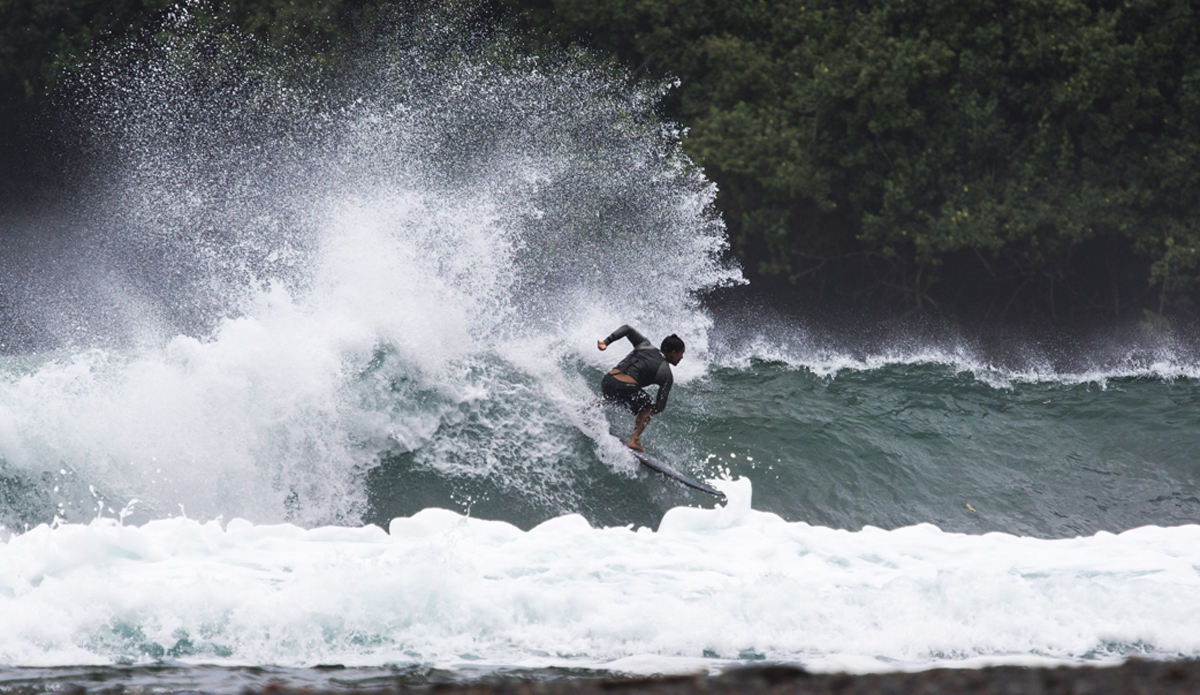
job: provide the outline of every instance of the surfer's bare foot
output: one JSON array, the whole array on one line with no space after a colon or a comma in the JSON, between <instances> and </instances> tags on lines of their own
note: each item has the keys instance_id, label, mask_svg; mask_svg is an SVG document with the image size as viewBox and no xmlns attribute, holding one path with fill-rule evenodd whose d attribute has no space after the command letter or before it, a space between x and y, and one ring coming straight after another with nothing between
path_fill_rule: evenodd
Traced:
<instances>
[{"instance_id":1,"label":"surfer's bare foot","mask_svg":"<svg viewBox=\"0 0 1200 695\"><path fill-rule=\"evenodd\" d=\"M644 449L638 440L635 438L629 441L628 444L629 447L637 451L644 453Z\"/></svg>"}]
</instances>

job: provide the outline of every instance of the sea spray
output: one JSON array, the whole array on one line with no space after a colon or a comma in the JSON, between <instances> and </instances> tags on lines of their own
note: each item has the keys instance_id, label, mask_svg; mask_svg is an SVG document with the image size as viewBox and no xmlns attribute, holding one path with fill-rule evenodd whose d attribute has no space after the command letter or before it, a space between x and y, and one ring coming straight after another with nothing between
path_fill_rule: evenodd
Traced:
<instances>
[{"instance_id":1,"label":"sea spray","mask_svg":"<svg viewBox=\"0 0 1200 695\"><path fill-rule=\"evenodd\" d=\"M686 333L701 356L709 322L696 293L741 279L723 258L725 229L712 207L715 190L679 149L680 131L654 114L663 86L635 84L622 72L580 56L520 56L502 35L482 39L445 15L407 25L332 75L256 55L253 40L205 33L181 10L173 35L148 49L130 47L93 66L79 98L95 147L96 187L76 228L44 253L85 270L65 288L39 285L36 272L24 277L34 296L18 310L53 340L34 356L6 357L0 382L0 460L15 496L2 513L12 527L59 517L81 521L95 505L72 498L81 483L113 507L137 497L139 519L174 516L355 524L367 510L366 476L382 455L421 452L417 465L442 475L493 479L555 511L569 511L580 495L562 460L583 457L593 466L630 467L609 439L602 415L578 412L593 396L574 363L561 361L587 339L630 320L652 333Z\"/></svg>"}]
</instances>

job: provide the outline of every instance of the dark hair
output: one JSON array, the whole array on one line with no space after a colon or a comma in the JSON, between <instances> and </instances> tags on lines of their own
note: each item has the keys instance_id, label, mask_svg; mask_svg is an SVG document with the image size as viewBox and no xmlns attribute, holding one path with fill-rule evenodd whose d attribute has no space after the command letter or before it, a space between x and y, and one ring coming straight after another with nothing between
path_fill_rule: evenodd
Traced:
<instances>
[{"instance_id":1,"label":"dark hair","mask_svg":"<svg viewBox=\"0 0 1200 695\"><path fill-rule=\"evenodd\" d=\"M671 334L662 341L660 350L664 353L671 352L676 352L683 351L685 347L684 341L675 334Z\"/></svg>"}]
</instances>

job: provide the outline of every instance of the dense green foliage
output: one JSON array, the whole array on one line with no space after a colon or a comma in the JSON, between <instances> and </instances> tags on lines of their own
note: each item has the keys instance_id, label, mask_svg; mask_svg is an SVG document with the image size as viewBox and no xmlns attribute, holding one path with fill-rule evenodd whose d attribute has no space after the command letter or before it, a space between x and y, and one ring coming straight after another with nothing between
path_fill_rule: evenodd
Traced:
<instances>
[{"instance_id":1,"label":"dense green foliage","mask_svg":"<svg viewBox=\"0 0 1200 695\"><path fill-rule=\"evenodd\" d=\"M0 0L0 204L11 207L55 193L65 182L72 164L62 158L61 144L50 131L59 123L54 94L57 85L95 51L148 39L171 24L179 6L172 0ZM221 4L219 11L204 3L188 3L188 9L202 21L223 24L255 33L278 45L302 36L310 45L336 38L334 20L346 10L340 2L307 2L298 7L288 0L246 1Z\"/></svg>"},{"instance_id":2,"label":"dense green foliage","mask_svg":"<svg viewBox=\"0 0 1200 695\"><path fill-rule=\"evenodd\" d=\"M532 4L529 22L614 53L628 65L681 78L673 114L692 129L686 147L721 186L721 202L739 254L766 273L786 273L796 279L819 276L833 265L867 268L876 282L899 285L919 304L948 262L981 274L1007 274L1010 283L1044 276L1071 289L1074 276L1109 272L1080 266L1074 257L1140 274L1143 285L1158 288L1151 304L1160 312L1166 300L1185 297L1196 274L1200 233L1200 19L1191 0L1084 1L818 0L549 0Z\"/></svg>"},{"instance_id":3,"label":"dense green foliage","mask_svg":"<svg viewBox=\"0 0 1200 695\"><path fill-rule=\"evenodd\" d=\"M93 48L116 44L161 28L179 5L176 0L58 0L52 3L41 0L0 0L0 85L9 99L15 96L15 88L31 101L40 98L62 73L84 59ZM222 22L268 39L277 45L300 39L314 44L343 37L351 27L347 21L357 5L336 0L293 2L289 0L238 0L210 5L202 3L184 3L190 12L210 22Z\"/></svg>"},{"instance_id":4,"label":"dense green foliage","mask_svg":"<svg viewBox=\"0 0 1200 695\"><path fill-rule=\"evenodd\" d=\"M991 305L1009 306L1020 292L1048 299L1024 303L1051 314L1060 306L1084 306L1119 314L1129 303L1140 309L1186 308L1200 270L1200 18L1192 0L983 0L967 3L938 0L495 0L478 6L517 25L530 42L581 43L628 66L637 78L678 78L665 113L690 129L685 148L720 187L719 201L737 253L751 272L848 294L874 290L912 306L989 293ZM162 20L168 0L0 0L0 87L7 103L38 103L57 71L99 41L114 42ZM293 0L240 0L191 11L317 55L331 52L389 2Z\"/></svg>"}]
</instances>

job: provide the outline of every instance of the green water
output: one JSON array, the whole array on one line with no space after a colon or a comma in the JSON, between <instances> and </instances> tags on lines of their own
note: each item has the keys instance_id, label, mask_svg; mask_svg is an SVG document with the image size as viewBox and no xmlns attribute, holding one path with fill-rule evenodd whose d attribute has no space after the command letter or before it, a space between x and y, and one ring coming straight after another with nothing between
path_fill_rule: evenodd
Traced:
<instances>
[{"instance_id":1,"label":"green water","mask_svg":"<svg viewBox=\"0 0 1200 695\"><path fill-rule=\"evenodd\" d=\"M654 420L642 440L650 452L682 471L701 479L721 475L750 477L754 484L754 508L777 513L788 520L855 530L867 525L890 528L929 522L945 530L976 533L994 531L1045 537L1060 537L1154 525L1193 523L1200 518L1200 467L1193 452L1200 430L1200 382L1187 378L1116 377L1078 383L1064 378L1025 381L980 374L942 363L891 364L867 369L842 369L829 376L779 362L753 360L741 367L710 367L704 376L676 387L670 409ZM530 526L554 514L580 512L597 525L654 525L665 509L681 504L712 506L713 500L644 471L634 476L605 465L592 451L592 441L565 427L559 432L570 444L555 465L568 495L526 495L487 476L458 476L417 463L417 454L390 456L369 477L376 522L436 505ZM626 436L632 426L631 415L608 413L613 435Z\"/></svg>"}]
</instances>

